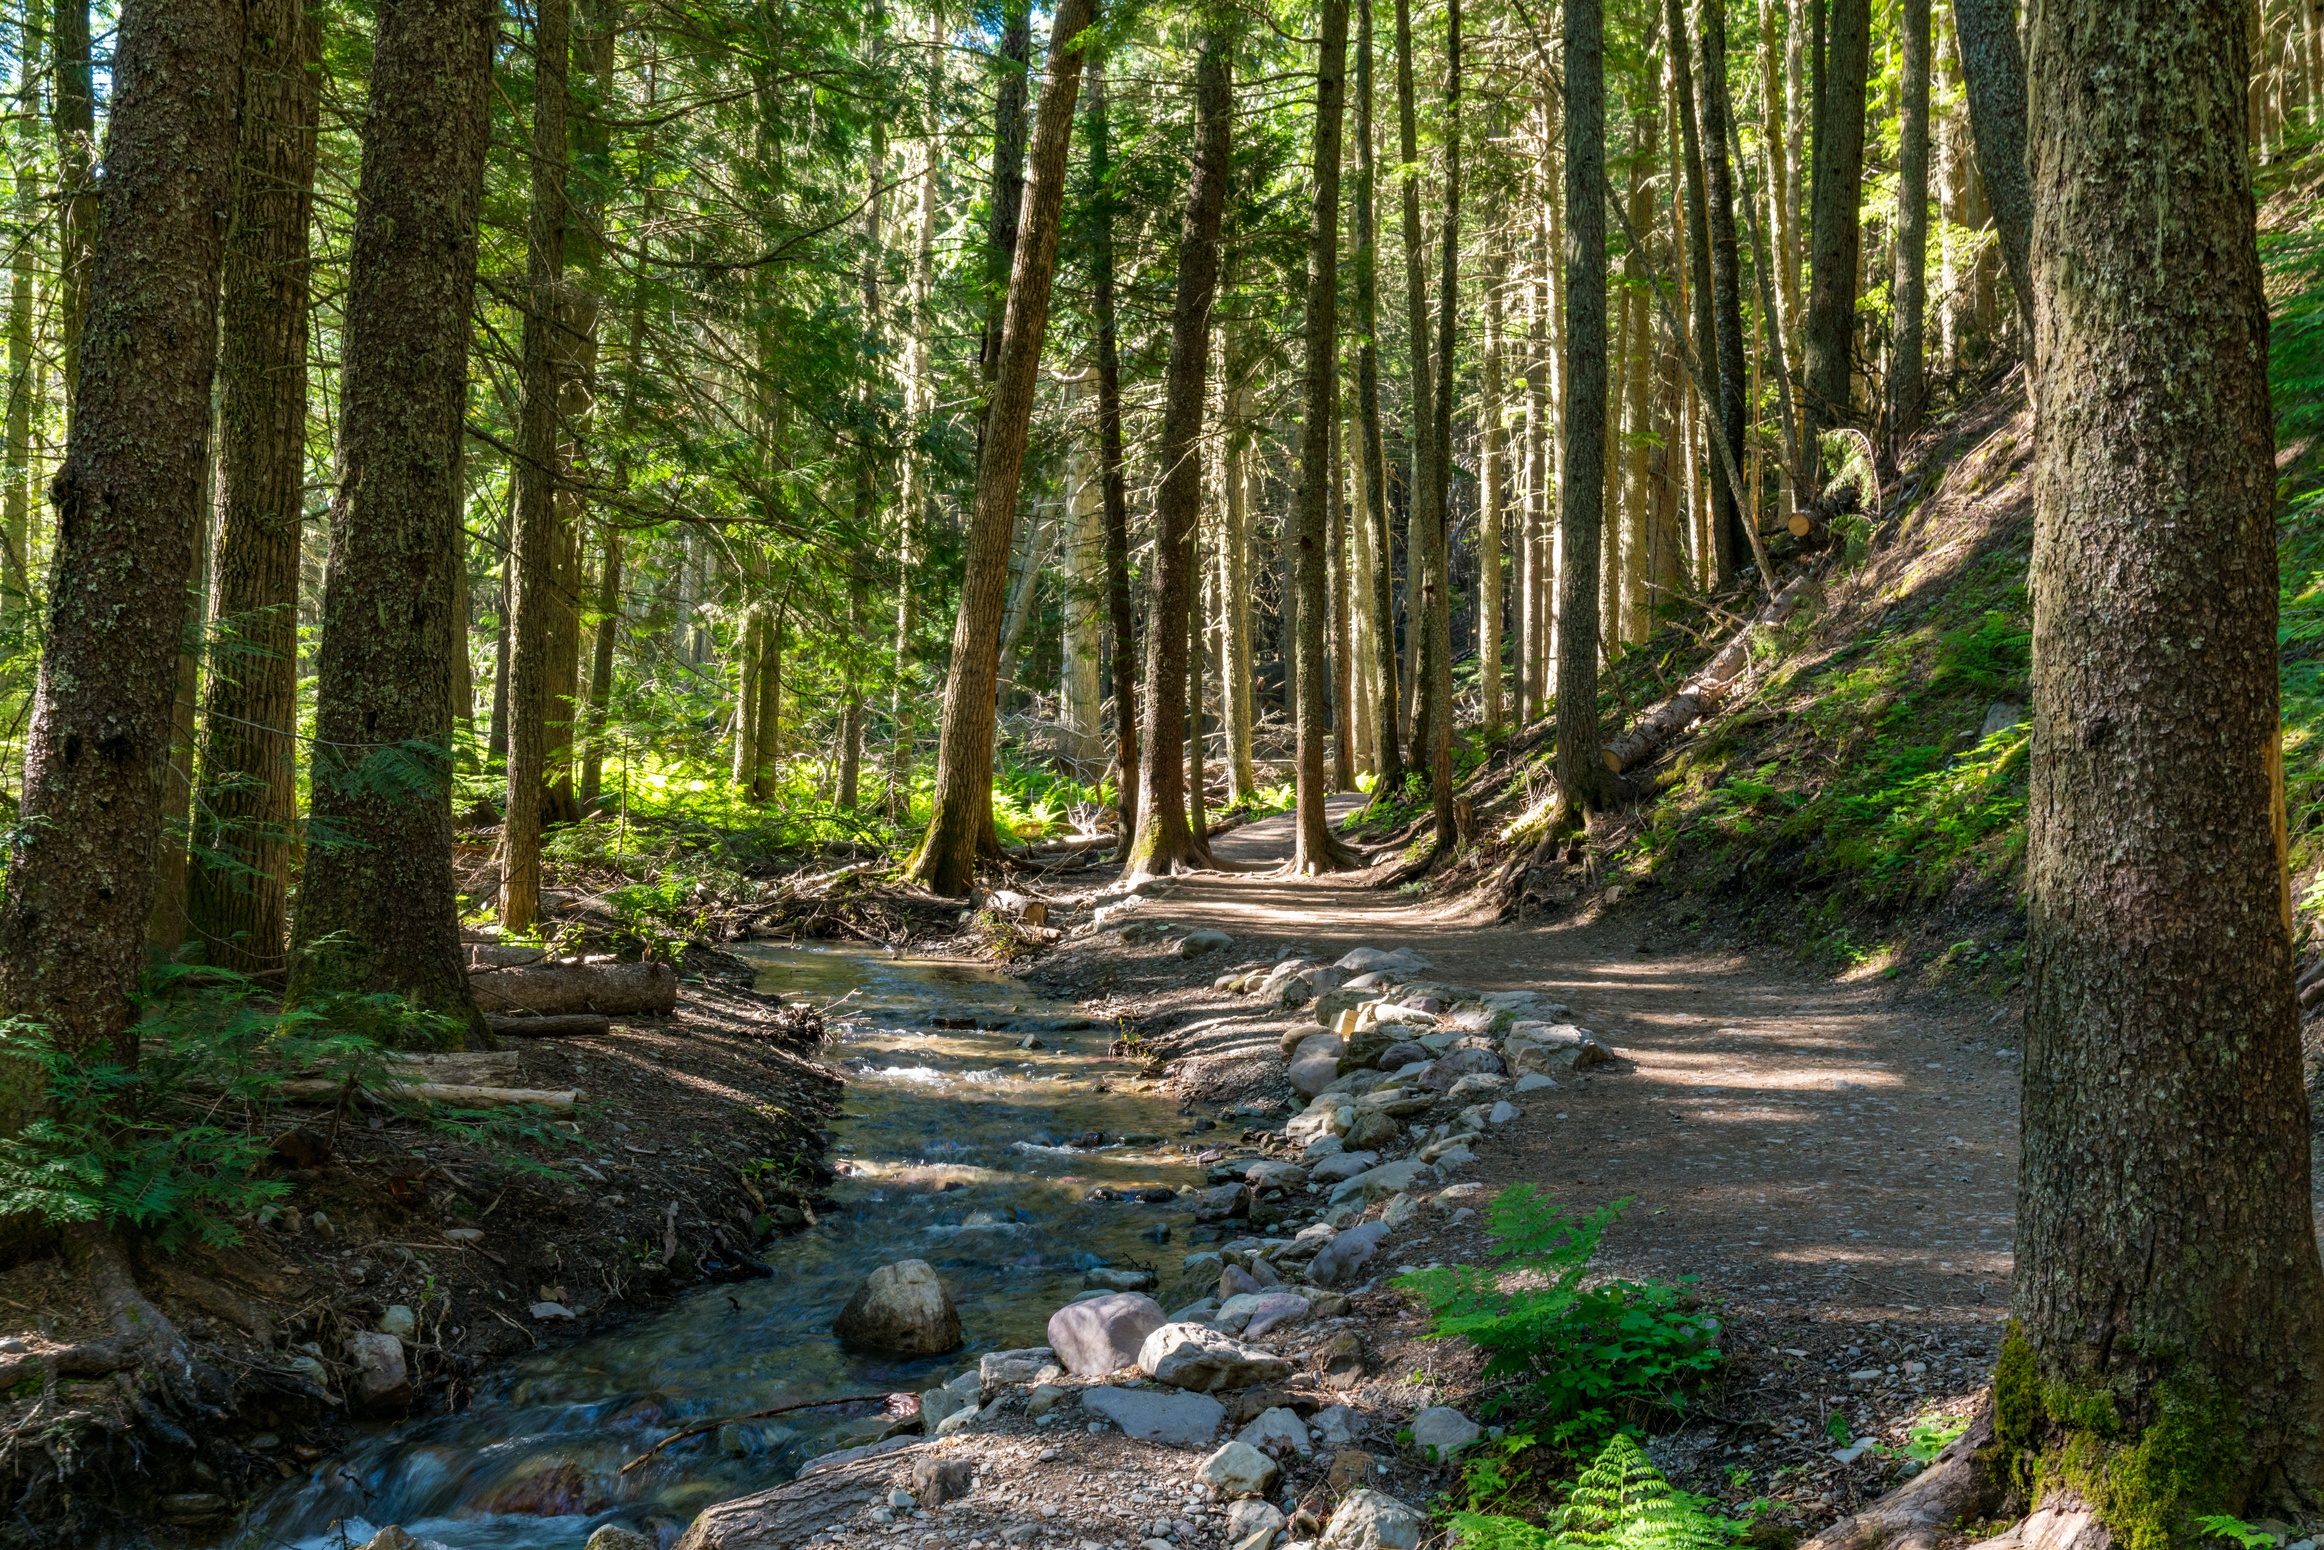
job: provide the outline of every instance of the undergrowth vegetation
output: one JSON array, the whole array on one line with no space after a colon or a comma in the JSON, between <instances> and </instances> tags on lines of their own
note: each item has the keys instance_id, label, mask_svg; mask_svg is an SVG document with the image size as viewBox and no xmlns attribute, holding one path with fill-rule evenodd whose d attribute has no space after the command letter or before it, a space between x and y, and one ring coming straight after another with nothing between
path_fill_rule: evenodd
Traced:
<instances>
[{"instance_id":1,"label":"undergrowth vegetation","mask_svg":"<svg viewBox=\"0 0 2324 1550\"><path fill-rule=\"evenodd\" d=\"M0 1025L0 1064L19 1091L37 1091L46 1111L0 1141L0 1216L25 1216L55 1228L80 1221L133 1229L168 1251L193 1241L228 1246L289 1188L278 1174L275 1140L287 1084L299 1081L305 1096L336 1089L342 1096L333 1129L364 1094L424 1126L479 1146L496 1162L518 1172L555 1176L554 1155L578 1143L531 1104L476 1111L396 1098L410 1074L397 1071L392 1049L457 1046L457 1028L392 996L322 996L287 1011L274 1008L253 983L215 970L192 971L161 967L136 1028L140 1047L134 1064L107 1049L61 1050L44 1029L13 1018Z\"/></svg>"}]
</instances>

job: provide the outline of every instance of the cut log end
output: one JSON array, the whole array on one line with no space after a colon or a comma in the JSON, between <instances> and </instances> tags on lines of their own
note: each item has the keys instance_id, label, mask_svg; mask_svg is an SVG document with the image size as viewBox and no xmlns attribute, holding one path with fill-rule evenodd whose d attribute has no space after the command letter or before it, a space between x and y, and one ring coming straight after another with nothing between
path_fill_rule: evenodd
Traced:
<instances>
[{"instance_id":1,"label":"cut log end","mask_svg":"<svg viewBox=\"0 0 2324 1550\"><path fill-rule=\"evenodd\" d=\"M1806 538L1814 528L1814 519L1807 511L1795 511L1788 520L1787 529L1794 538Z\"/></svg>"}]
</instances>

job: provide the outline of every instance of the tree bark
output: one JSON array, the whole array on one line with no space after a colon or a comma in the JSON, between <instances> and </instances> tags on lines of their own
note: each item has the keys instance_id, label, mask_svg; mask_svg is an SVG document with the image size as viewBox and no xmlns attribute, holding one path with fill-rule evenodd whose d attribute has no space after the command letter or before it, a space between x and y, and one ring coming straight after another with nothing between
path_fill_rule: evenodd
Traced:
<instances>
[{"instance_id":1,"label":"tree bark","mask_svg":"<svg viewBox=\"0 0 2324 1550\"><path fill-rule=\"evenodd\" d=\"M1434 486L1431 439L1436 419L1433 408L1433 363L1425 281L1426 249L1421 218L1413 46L1409 0L1397 0L1396 18L1397 82L1408 351L1410 358L1410 475L1406 489L1406 529L1404 602L1405 634L1399 727L1411 740L1411 764L1426 768L1429 762L1420 721L1420 686L1428 637L1425 589L1427 542L1425 532L1426 490Z\"/></svg>"},{"instance_id":2,"label":"tree bark","mask_svg":"<svg viewBox=\"0 0 2324 1550\"><path fill-rule=\"evenodd\" d=\"M1004 15L998 53L989 223L986 243L985 314L980 343L980 363L988 394L997 375L1015 251L1020 235L1025 178L1031 6L1028 0L1011 0ZM980 450L984 432L980 419Z\"/></svg>"},{"instance_id":3,"label":"tree bark","mask_svg":"<svg viewBox=\"0 0 2324 1550\"><path fill-rule=\"evenodd\" d=\"M348 285L339 464L317 674L316 738L310 769L310 823L344 843L309 845L297 913L293 988L395 993L479 1027L461 963L452 870L449 765L453 571L459 562L457 494L468 336L498 7L483 0L390 0L380 5Z\"/></svg>"},{"instance_id":4,"label":"tree bark","mask_svg":"<svg viewBox=\"0 0 2324 1550\"><path fill-rule=\"evenodd\" d=\"M101 219L94 169L97 146L94 105L93 64L89 0L55 0L51 41L55 74L52 120L58 155L58 333L68 423L79 398L79 362L91 275L92 247Z\"/></svg>"},{"instance_id":5,"label":"tree bark","mask_svg":"<svg viewBox=\"0 0 2324 1550\"><path fill-rule=\"evenodd\" d=\"M2035 210L2028 176L2027 81L2013 0L1954 0L1955 38L1968 106L1976 167L2016 299L2021 330L2020 351L2030 363L2034 349L2030 239Z\"/></svg>"},{"instance_id":6,"label":"tree bark","mask_svg":"<svg viewBox=\"0 0 2324 1550\"><path fill-rule=\"evenodd\" d=\"M1239 334L1230 328L1222 354L1222 374L1226 379L1224 436L1226 443L1226 530L1222 558L1227 626L1227 648L1224 669L1227 721L1227 755L1230 804L1245 804L1257 800L1257 782L1251 754L1255 715L1251 578L1252 524L1250 463L1252 455L1248 425L1248 365L1238 348Z\"/></svg>"},{"instance_id":7,"label":"tree bark","mask_svg":"<svg viewBox=\"0 0 2324 1550\"><path fill-rule=\"evenodd\" d=\"M1357 9L1357 105L1358 177L1356 203L1357 244L1355 290L1360 335L1357 386L1365 510L1360 517L1371 529L1374 571L1370 636L1377 698L1373 714L1375 775L1374 802L1383 806L1400 798L1406 780L1399 736L1399 694L1394 616L1393 540L1387 500L1387 473L1381 421L1378 336L1378 274L1377 173L1374 128L1374 58L1372 6L1360 3Z\"/></svg>"},{"instance_id":8,"label":"tree bark","mask_svg":"<svg viewBox=\"0 0 2324 1550\"><path fill-rule=\"evenodd\" d=\"M1503 541L1507 451L1503 420L1505 387L1503 371L1503 287L1506 275L1506 255L1497 249L1491 260L1484 296L1485 328L1480 416L1482 422L1481 489L1477 550L1479 570L1479 614L1478 655L1484 734L1488 740L1498 740L1503 730L1503 620L1504 606Z\"/></svg>"},{"instance_id":9,"label":"tree bark","mask_svg":"<svg viewBox=\"0 0 2324 1550\"><path fill-rule=\"evenodd\" d=\"M1810 495L1821 487L1819 433L1851 419L1855 312L1860 249L1859 209L1861 201L1866 80L1870 47L1870 0L1832 0L1829 44L1823 53L1812 215L1812 279L1806 328L1803 460L1814 475Z\"/></svg>"},{"instance_id":10,"label":"tree bark","mask_svg":"<svg viewBox=\"0 0 2324 1550\"><path fill-rule=\"evenodd\" d=\"M57 510L57 556L26 753L21 819L13 831L0 925L0 1006L42 1025L63 1050L112 1043L115 1059L134 1065L137 1040L126 1032L145 952L177 660L204 475L224 227L217 214L231 206L244 11L240 0L130 0L123 10L113 61L113 105L106 150L108 181L90 266L91 313L100 321L83 338L76 414L52 494ZM39 1106L39 1094L0 1095L0 1121L10 1129Z\"/></svg>"},{"instance_id":11,"label":"tree bark","mask_svg":"<svg viewBox=\"0 0 2324 1550\"><path fill-rule=\"evenodd\" d=\"M1330 609L1326 547L1329 537L1330 484L1335 474L1332 430L1336 418L1339 215L1348 20L1348 0L1322 0L1310 181L1308 260L1303 307L1303 423L1292 549L1296 684L1295 753L1296 837L1290 868L1294 875L1310 875L1352 867L1357 859L1331 831L1328 806L1332 788L1326 776L1328 677L1325 642Z\"/></svg>"},{"instance_id":12,"label":"tree bark","mask_svg":"<svg viewBox=\"0 0 2324 1550\"><path fill-rule=\"evenodd\" d=\"M1072 115L1084 59L1080 40L1093 15L1092 0L1061 0L1054 13L1049 65L1035 126L1024 216L1010 279L1007 313L988 411L967 542L960 605L946 687L931 823L910 870L915 879L935 892L957 897L970 891L979 848L993 845L991 799L995 677L1009 542L1050 303Z\"/></svg>"},{"instance_id":13,"label":"tree bark","mask_svg":"<svg viewBox=\"0 0 2324 1550\"><path fill-rule=\"evenodd\" d=\"M618 639L623 557L621 528L609 524L604 528L589 695L589 721L578 800L585 812L596 808L602 781L605 731L608 721Z\"/></svg>"},{"instance_id":14,"label":"tree bark","mask_svg":"<svg viewBox=\"0 0 2324 1550\"><path fill-rule=\"evenodd\" d=\"M1338 344L1335 336L1332 369L1335 385L1328 466L1328 516L1326 544L1330 606L1328 647L1334 791L1352 791L1354 775L1350 599L1348 572L1348 531L1345 486L1346 464L1336 386L1340 367Z\"/></svg>"},{"instance_id":15,"label":"tree bark","mask_svg":"<svg viewBox=\"0 0 2324 1550\"><path fill-rule=\"evenodd\" d=\"M1925 389L1926 238L1929 184L1930 22L1928 0L1902 0L1898 23L1902 60L1897 210L1894 235L1893 350L1888 376L1890 433L1893 459L1919 427Z\"/></svg>"},{"instance_id":16,"label":"tree bark","mask_svg":"<svg viewBox=\"0 0 2324 1550\"><path fill-rule=\"evenodd\" d=\"M1715 363L1718 397L1707 427L1721 436L1733 461L1740 465L1746 453L1747 371L1742 324L1739 263L1731 164L1728 153L1731 119L1726 73L1725 0L1698 0L1703 67L1698 87L1701 97L1715 350L1703 360L1707 367ZM1714 500L1714 520L1724 526L1718 545L1736 564L1753 546L1745 529L1747 492L1729 488L1723 508ZM1726 460L1712 458L1725 485Z\"/></svg>"},{"instance_id":17,"label":"tree bark","mask_svg":"<svg viewBox=\"0 0 2324 1550\"><path fill-rule=\"evenodd\" d=\"M1430 402L1434 426L1429 436L1429 481L1423 506L1426 549L1424 554L1425 680L1418 691L1427 703L1427 749L1436 846L1444 850L1458 840L1452 776L1451 741L1453 714L1450 609L1449 511L1452 419L1458 288L1458 246L1461 185L1460 137L1461 45L1459 0L1447 0L1447 68L1445 106L1445 172L1438 327L1436 334L1436 382Z\"/></svg>"},{"instance_id":18,"label":"tree bark","mask_svg":"<svg viewBox=\"0 0 2324 1550\"><path fill-rule=\"evenodd\" d=\"M1097 334L1099 454L1103 498L1107 610L1113 642L1111 657L1116 720L1119 821L1125 856L1136 827L1139 759L1136 637L1130 578L1127 497L1123 442L1114 276L1112 180L1106 80L1102 62L1093 54L1089 64L1090 86L1089 124L1091 172L1093 185L1091 255L1093 304Z\"/></svg>"},{"instance_id":19,"label":"tree bark","mask_svg":"<svg viewBox=\"0 0 2324 1550\"><path fill-rule=\"evenodd\" d=\"M527 931L537 920L541 842L544 825L556 670L559 552L565 541L557 509L558 421L557 343L565 234L565 172L571 0L538 0L533 21L534 89L527 261L519 378L520 406L512 573L514 577L507 780L501 847L500 924L505 931Z\"/></svg>"},{"instance_id":20,"label":"tree bark","mask_svg":"<svg viewBox=\"0 0 2324 1550\"><path fill-rule=\"evenodd\" d=\"M1600 757L1598 712L1599 566L1606 465L1607 351L1603 0L1564 0L1565 114L1563 415L1565 434L1558 517L1562 550L1557 586L1556 764L1563 815L1604 805L1610 785Z\"/></svg>"},{"instance_id":21,"label":"tree bark","mask_svg":"<svg viewBox=\"0 0 2324 1550\"><path fill-rule=\"evenodd\" d=\"M307 375L309 232L318 117L319 28L300 0L252 0L246 30L234 213L224 256L215 568L218 645L204 708L196 831L188 880L188 922L208 962L249 974L281 970L287 935L286 885L296 813L297 605L304 494Z\"/></svg>"},{"instance_id":22,"label":"tree bark","mask_svg":"<svg viewBox=\"0 0 2324 1550\"><path fill-rule=\"evenodd\" d=\"M11 259L7 346L7 395L5 417L5 566L6 596L0 596L0 617L16 623L28 622L34 606L30 500L31 416L34 394L34 243L19 239ZM12 170L16 188L15 208L21 231L30 233L38 223L40 185L34 141L30 135L19 135L13 147ZM37 37L25 37L19 50L17 82L23 102L36 100L40 50ZM32 14L28 6L26 32L32 32Z\"/></svg>"},{"instance_id":23,"label":"tree bark","mask_svg":"<svg viewBox=\"0 0 2324 1550\"><path fill-rule=\"evenodd\" d=\"M2241 118L2247 67L2244 7L2217 0L2191 7L2141 2L2039 8L2031 37L2035 382L2032 755L2028 834L2028 980L2014 1330L1996 1378L2001 1441L2024 1458L2142 1461L2134 1478L2093 1502L2119 1542L2160 1543L2194 1512L2312 1511L2324 1481L2324 1277L2310 1211L2309 1115L2295 1002L2278 684L2274 437L2267 379L2267 312Z\"/></svg>"},{"instance_id":24,"label":"tree bark","mask_svg":"<svg viewBox=\"0 0 2324 1550\"><path fill-rule=\"evenodd\" d=\"M1155 496L1154 603L1148 629L1137 831L1129 855L1127 877L1165 876L1193 863L1208 864L1208 852L1188 827L1186 773L1188 652L1191 615L1199 589L1197 540L1202 501L1201 437L1210 349L1210 315L1217 289L1220 238L1231 149L1232 67L1225 21L1206 16L1195 68L1196 147L1177 257L1177 284L1157 455L1162 473Z\"/></svg>"}]
</instances>

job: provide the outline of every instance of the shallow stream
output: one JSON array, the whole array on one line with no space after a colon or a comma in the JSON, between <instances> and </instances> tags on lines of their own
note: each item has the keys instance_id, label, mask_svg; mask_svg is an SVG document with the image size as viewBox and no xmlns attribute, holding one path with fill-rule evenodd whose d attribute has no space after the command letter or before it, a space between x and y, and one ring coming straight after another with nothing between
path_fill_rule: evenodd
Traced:
<instances>
[{"instance_id":1,"label":"shallow stream","mask_svg":"<svg viewBox=\"0 0 2324 1550\"><path fill-rule=\"evenodd\" d=\"M885 1423L874 1404L738 1423L676 1445L624 1476L622 1465L674 1430L808 1399L920 1391L973 1364L979 1352L1043 1344L1046 1319L1102 1265L1175 1267L1191 1218L1182 1207L1089 1199L1094 1189L1199 1183L1184 1117L1124 1062L1103 1058L1112 1030L1080 1022L1074 1007L1042 1004L1017 981L975 965L756 943L736 950L760 966L760 991L824 1004L855 992L835 1013L831 1059L845 1066L849 1082L828 1158L844 1175L827 1191L840 1207L811 1229L765 1247L773 1278L699 1288L606 1332L558 1342L494 1371L462 1413L357 1429L347 1450L257 1505L231 1548L356 1546L387 1523L451 1550L579 1550L596 1525L617 1521L670 1543L702 1506L790 1479L804 1460L874 1435ZM862 1277L877 1266L913 1257L935 1264L960 1308L967 1345L942 1358L889 1360L842 1351L828 1327ZM1093 1130L1112 1144L1093 1152L1064 1144ZM980 1028L935 1029L935 1018L976 1020ZM1028 1030L1046 1047L1018 1048Z\"/></svg>"}]
</instances>

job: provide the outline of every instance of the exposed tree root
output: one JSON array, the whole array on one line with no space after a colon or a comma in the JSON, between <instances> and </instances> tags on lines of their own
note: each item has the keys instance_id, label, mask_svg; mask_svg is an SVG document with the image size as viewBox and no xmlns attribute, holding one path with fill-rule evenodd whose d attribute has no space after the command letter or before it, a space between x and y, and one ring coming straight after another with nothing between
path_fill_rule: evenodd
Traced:
<instances>
[{"instance_id":1,"label":"exposed tree root","mask_svg":"<svg viewBox=\"0 0 2324 1550\"><path fill-rule=\"evenodd\" d=\"M1856 1515L1840 1519L1804 1546L1802 1550L1931 1550L1961 1522L1986 1518L2001 1504L2003 1493L1978 1455L1994 1442L1994 1410L1989 1397L1963 1434L1941 1452L1926 1470ZM2076 1545L2073 1550L2102 1550L2086 1543ZM2061 1546L2044 1546L2042 1550L2067 1550Z\"/></svg>"}]
</instances>

